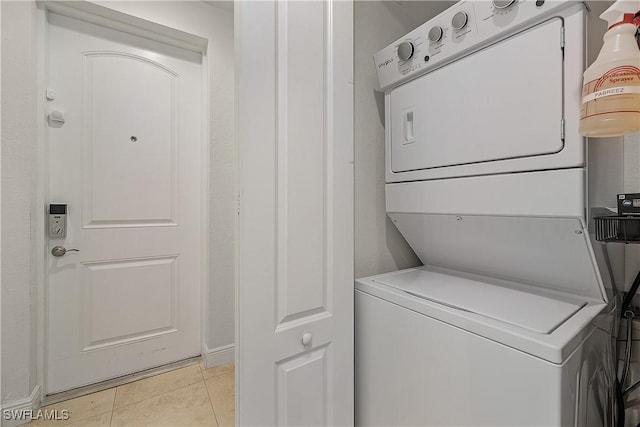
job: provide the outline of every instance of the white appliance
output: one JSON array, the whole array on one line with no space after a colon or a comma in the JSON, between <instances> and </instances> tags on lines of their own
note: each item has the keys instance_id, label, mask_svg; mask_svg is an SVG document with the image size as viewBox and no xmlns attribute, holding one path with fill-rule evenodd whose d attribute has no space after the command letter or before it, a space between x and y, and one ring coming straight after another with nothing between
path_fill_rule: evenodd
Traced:
<instances>
[{"instance_id":1,"label":"white appliance","mask_svg":"<svg viewBox=\"0 0 640 427\"><path fill-rule=\"evenodd\" d=\"M585 141L578 134L581 80L586 58L586 27L590 17L584 3L534 0L460 2L374 55L380 83L385 92L386 138L386 211L425 266L356 280L356 421L358 425L474 426L610 426L612 417L614 301L613 280L601 245L593 242L588 229L587 158Z\"/></svg>"}]
</instances>

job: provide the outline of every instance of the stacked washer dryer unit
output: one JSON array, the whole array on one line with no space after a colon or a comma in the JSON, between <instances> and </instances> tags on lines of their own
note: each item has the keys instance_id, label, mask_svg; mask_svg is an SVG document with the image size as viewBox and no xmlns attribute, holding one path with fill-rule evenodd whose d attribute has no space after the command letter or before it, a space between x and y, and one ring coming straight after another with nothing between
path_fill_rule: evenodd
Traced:
<instances>
[{"instance_id":1,"label":"stacked washer dryer unit","mask_svg":"<svg viewBox=\"0 0 640 427\"><path fill-rule=\"evenodd\" d=\"M580 2L516 1L462 1L374 55L381 87L385 90L386 132L386 208L389 216L423 262L425 266L356 280L356 420L359 425L470 426L611 426L612 412L614 300L613 283L600 246L592 242L588 230L586 144L578 132L582 72L585 67L587 8Z\"/></svg>"}]
</instances>

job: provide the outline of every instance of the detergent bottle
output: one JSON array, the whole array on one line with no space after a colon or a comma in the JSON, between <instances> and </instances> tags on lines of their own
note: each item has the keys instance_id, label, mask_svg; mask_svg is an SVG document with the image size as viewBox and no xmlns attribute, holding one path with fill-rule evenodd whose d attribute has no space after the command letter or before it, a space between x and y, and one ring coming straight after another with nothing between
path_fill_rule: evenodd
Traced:
<instances>
[{"instance_id":1,"label":"detergent bottle","mask_svg":"<svg viewBox=\"0 0 640 427\"><path fill-rule=\"evenodd\" d=\"M581 135L592 137L605 137L620 136L640 130L640 50L635 36L640 22L640 0L618 0L599 17L609 22L608 29L604 36L604 44L596 60L584 73L580 126L579 131Z\"/></svg>"}]
</instances>

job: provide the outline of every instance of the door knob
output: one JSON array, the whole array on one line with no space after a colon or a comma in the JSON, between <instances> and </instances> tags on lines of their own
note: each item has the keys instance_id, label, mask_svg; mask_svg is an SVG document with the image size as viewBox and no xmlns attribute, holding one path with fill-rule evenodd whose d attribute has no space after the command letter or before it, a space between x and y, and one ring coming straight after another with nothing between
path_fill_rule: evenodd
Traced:
<instances>
[{"instance_id":1,"label":"door knob","mask_svg":"<svg viewBox=\"0 0 640 427\"><path fill-rule=\"evenodd\" d=\"M77 249L66 249L65 247L61 246L56 246L52 248L51 253L52 255L56 257L60 257L64 256L67 252L73 252L71 251L79 252L79 250Z\"/></svg>"},{"instance_id":2,"label":"door knob","mask_svg":"<svg viewBox=\"0 0 640 427\"><path fill-rule=\"evenodd\" d=\"M305 346L309 345L311 343L312 339L312 335L309 333L305 333L302 337L302 344Z\"/></svg>"}]
</instances>

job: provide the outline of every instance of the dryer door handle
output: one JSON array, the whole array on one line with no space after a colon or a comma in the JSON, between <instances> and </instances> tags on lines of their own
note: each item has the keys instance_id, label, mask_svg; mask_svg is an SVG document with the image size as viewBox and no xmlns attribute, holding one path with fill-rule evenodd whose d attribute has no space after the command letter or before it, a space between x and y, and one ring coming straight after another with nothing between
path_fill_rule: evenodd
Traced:
<instances>
[{"instance_id":1,"label":"dryer door handle","mask_svg":"<svg viewBox=\"0 0 640 427\"><path fill-rule=\"evenodd\" d=\"M403 116L403 122L404 144L411 143L415 141L414 130L414 116L415 116L413 107L412 109L405 110Z\"/></svg>"}]
</instances>

